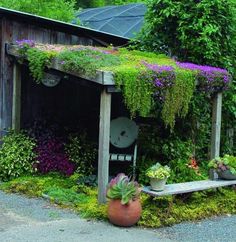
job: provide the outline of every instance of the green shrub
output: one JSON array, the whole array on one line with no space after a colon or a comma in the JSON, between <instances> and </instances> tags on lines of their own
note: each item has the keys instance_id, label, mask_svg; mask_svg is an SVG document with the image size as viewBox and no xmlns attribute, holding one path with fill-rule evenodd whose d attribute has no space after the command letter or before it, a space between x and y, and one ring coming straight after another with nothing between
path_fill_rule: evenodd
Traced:
<instances>
[{"instance_id":1,"label":"green shrub","mask_svg":"<svg viewBox=\"0 0 236 242\"><path fill-rule=\"evenodd\" d=\"M30 138L23 133L16 133L12 132L8 135L3 137L2 141L3 141L2 147L0 149L0 180L9 180L20 176L25 173L33 173L34 170L32 165L36 162L35 157L36 159L36 154L34 153L34 149L36 145L33 139Z\"/></svg>"},{"instance_id":2,"label":"green shrub","mask_svg":"<svg viewBox=\"0 0 236 242\"><path fill-rule=\"evenodd\" d=\"M97 151L94 147L88 140L85 134L78 136L71 136L70 135L68 144L66 144L65 149L66 153L68 156L70 161L76 164L76 173L77 173L83 176L90 175L91 175L93 170L93 166L92 165L95 160L97 152Z\"/></svg>"},{"instance_id":3,"label":"green shrub","mask_svg":"<svg viewBox=\"0 0 236 242\"><path fill-rule=\"evenodd\" d=\"M187 182L191 181L202 180L207 179L207 169L206 164L202 164L201 166L191 164L191 159L177 159L169 162L169 166L171 167L171 175L169 179L168 177L168 183L172 183Z\"/></svg>"}]
</instances>

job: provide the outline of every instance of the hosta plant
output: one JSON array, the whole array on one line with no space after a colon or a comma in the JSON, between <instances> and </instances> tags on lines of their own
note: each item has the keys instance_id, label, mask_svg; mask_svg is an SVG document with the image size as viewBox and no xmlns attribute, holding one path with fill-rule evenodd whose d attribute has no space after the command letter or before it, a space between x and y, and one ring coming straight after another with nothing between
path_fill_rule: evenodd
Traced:
<instances>
[{"instance_id":1,"label":"hosta plant","mask_svg":"<svg viewBox=\"0 0 236 242\"><path fill-rule=\"evenodd\" d=\"M164 179L169 177L170 175L170 168L168 166L164 166L159 163L156 163L156 164L147 169L146 174L149 178Z\"/></svg>"},{"instance_id":2,"label":"hosta plant","mask_svg":"<svg viewBox=\"0 0 236 242\"><path fill-rule=\"evenodd\" d=\"M122 205L128 204L131 200L136 200L139 196L140 192L139 185L136 181L130 179L129 177L122 173L119 173L115 178L111 180L108 186L107 193L107 198L112 199L120 199Z\"/></svg>"}]
</instances>

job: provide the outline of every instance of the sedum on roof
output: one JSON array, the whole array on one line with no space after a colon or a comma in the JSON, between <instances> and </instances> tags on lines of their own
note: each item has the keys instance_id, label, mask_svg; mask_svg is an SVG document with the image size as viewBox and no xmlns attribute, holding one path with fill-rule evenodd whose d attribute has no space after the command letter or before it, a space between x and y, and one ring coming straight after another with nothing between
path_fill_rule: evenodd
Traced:
<instances>
[{"instance_id":1,"label":"sedum on roof","mask_svg":"<svg viewBox=\"0 0 236 242\"><path fill-rule=\"evenodd\" d=\"M103 85L116 85L123 92L124 101L132 116L139 114L143 116L151 115L157 105L162 105L162 118L166 124L173 128L175 123L175 117L185 117L188 111L189 104L195 92L202 91L209 97L228 88L231 78L230 74L224 69L216 67L198 65L191 63L182 63L166 56L162 55L134 50L128 50L124 48L117 49L112 47L108 48L103 48L78 45L74 46L37 44L30 40L17 41L16 52L29 61L29 68L33 77L37 82L41 82L44 75L45 67L57 69L73 75L79 76ZM104 80L105 73L109 73L109 84L106 84ZM99 75L103 77L97 82Z\"/></svg>"}]
</instances>

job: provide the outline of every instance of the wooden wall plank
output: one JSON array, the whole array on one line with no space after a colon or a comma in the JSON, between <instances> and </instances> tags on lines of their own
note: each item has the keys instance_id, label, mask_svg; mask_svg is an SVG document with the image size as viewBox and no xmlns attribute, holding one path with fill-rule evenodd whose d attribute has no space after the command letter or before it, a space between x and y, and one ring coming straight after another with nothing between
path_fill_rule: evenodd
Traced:
<instances>
[{"instance_id":1,"label":"wooden wall plank","mask_svg":"<svg viewBox=\"0 0 236 242\"><path fill-rule=\"evenodd\" d=\"M1 101L0 110L1 108L0 117L0 130L3 136L4 132L10 128L11 128L12 120L12 106L13 84L12 79L13 73L13 67L12 63L9 58L10 57L6 55L5 48L5 43L9 43L12 42L12 28L13 30L12 22L7 21L7 19L3 18L1 20L1 54L0 73Z\"/></svg>"},{"instance_id":2,"label":"wooden wall plank","mask_svg":"<svg viewBox=\"0 0 236 242\"><path fill-rule=\"evenodd\" d=\"M106 190L108 182L109 174L109 154L110 132L110 126L111 104L111 94L106 92L105 88L101 93L100 106L100 111L99 132L99 140L98 161L98 199L99 203L105 203L106 201Z\"/></svg>"},{"instance_id":3,"label":"wooden wall plank","mask_svg":"<svg viewBox=\"0 0 236 242\"><path fill-rule=\"evenodd\" d=\"M211 149L210 158L212 159L220 156L220 144L221 126L222 107L222 93L217 93L213 100L212 120L212 125L211 144Z\"/></svg>"},{"instance_id":4,"label":"wooden wall plank","mask_svg":"<svg viewBox=\"0 0 236 242\"><path fill-rule=\"evenodd\" d=\"M14 64L13 73L13 97L12 116L12 128L17 132L21 131L20 130L21 124L20 125L21 115L21 68L19 64L17 63Z\"/></svg>"}]
</instances>

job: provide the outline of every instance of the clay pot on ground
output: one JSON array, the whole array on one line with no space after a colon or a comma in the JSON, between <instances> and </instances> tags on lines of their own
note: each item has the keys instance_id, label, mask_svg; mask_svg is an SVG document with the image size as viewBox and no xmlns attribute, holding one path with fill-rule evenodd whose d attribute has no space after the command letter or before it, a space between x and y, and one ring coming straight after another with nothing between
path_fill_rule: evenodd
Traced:
<instances>
[{"instance_id":1,"label":"clay pot on ground","mask_svg":"<svg viewBox=\"0 0 236 242\"><path fill-rule=\"evenodd\" d=\"M125 227L129 227L137 223L140 218L142 210L140 200L138 199L134 200L132 200L127 204L123 205L121 204L121 200L110 200L108 206L108 217L110 222L115 225Z\"/></svg>"}]
</instances>

